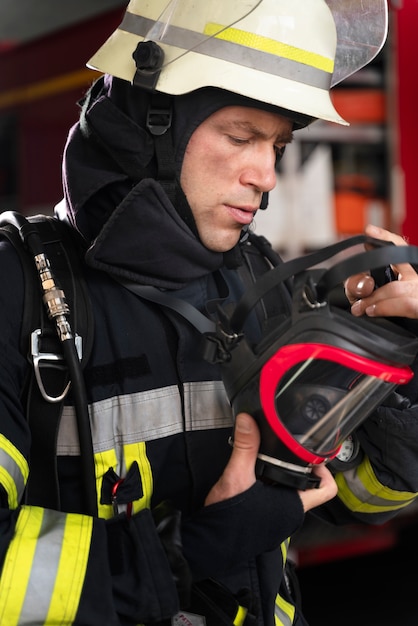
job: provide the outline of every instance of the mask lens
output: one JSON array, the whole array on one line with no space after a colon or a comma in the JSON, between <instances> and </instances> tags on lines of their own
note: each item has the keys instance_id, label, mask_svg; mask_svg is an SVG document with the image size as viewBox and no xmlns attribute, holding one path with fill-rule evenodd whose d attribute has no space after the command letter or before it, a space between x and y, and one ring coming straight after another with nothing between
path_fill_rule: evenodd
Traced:
<instances>
[{"instance_id":1,"label":"mask lens","mask_svg":"<svg viewBox=\"0 0 418 626\"><path fill-rule=\"evenodd\" d=\"M309 463L319 463L336 455L341 444L399 384L407 383L413 375L409 367L402 366L398 367L373 360L334 346L322 344L292 344L281 347L264 365L260 375L260 397L263 413L273 432L296 456Z\"/></svg>"},{"instance_id":2,"label":"mask lens","mask_svg":"<svg viewBox=\"0 0 418 626\"><path fill-rule=\"evenodd\" d=\"M294 439L302 446L311 452L326 457L333 455L344 440L364 419L393 389L396 385L374 377L365 375L349 368L323 359L302 362L293 367L279 383L275 395L275 408L277 419Z\"/></svg>"}]
</instances>

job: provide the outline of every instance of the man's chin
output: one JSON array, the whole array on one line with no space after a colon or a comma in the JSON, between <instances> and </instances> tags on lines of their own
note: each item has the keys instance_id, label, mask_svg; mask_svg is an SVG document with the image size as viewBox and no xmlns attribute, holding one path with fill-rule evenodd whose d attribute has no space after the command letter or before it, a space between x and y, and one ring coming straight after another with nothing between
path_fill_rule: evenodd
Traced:
<instances>
[{"instance_id":1,"label":"man's chin","mask_svg":"<svg viewBox=\"0 0 418 626\"><path fill-rule=\"evenodd\" d=\"M211 236L204 238L206 239L201 238L203 245L210 250L214 252L224 253L229 251L233 249L241 239L242 235L241 231L233 234L229 233L227 236L211 237Z\"/></svg>"}]
</instances>

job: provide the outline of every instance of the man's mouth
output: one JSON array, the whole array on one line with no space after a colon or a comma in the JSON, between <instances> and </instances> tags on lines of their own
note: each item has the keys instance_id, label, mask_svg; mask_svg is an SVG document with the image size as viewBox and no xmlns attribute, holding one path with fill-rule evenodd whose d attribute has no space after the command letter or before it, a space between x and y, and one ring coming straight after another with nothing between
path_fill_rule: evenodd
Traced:
<instances>
[{"instance_id":1,"label":"man's mouth","mask_svg":"<svg viewBox=\"0 0 418 626\"><path fill-rule=\"evenodd\" d=\"M254 217L256 210L250 207L240 207L236 206L226 205L226 207L233 218L237 223L244 225L249 225L252 221Z\"/></svg>"}]
</instances>

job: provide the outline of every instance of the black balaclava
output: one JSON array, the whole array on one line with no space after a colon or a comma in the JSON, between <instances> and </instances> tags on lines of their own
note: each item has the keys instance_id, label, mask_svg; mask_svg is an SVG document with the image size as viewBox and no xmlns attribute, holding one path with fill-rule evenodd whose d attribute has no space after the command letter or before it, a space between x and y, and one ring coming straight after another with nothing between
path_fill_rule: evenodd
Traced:
<instances>
[{"instance_id":1,"label":"black balaclava","mask_svg":"<svg viewBox=\"0 0 418 626\"><path fill-rule=\"evenodd\" d=\"M139 203L133 206L130 198L140 201L143 184L151 185L152 180L160 182L156 156L155 139L147 128L148 107L154 97L152 93L105 74L93 84L82 104L80 120L70 132L65 149L63 164L63 178L65 201L57 209L58 215L72 222L92 244L87 260L90 264L110 272L128 275L131 279L168 287L181 284L230 262L234 254L214 252L206 248L199 239L191 210L179 184L180 174L186 147L193 132L206 118L221 108L234 105L250 106L294 116L278 109L217 88L206 88L184 95L168 97L173 111L170 131L172 148L169 152L175 197L171 208L167 197L155 213ZM146 235L148 226L160 236L149 256L144 257L148 242ZM167 266L164 260L172 252L171 277L166 278ZM136 234L137 243L132 241L133 230ZM155 270L159 276L150 277ZM231 263L236 264L239 254Z\"/></svg>"},{"instance_id":2,"label":"black balaclava","mask_svg":"<svg viewBox=\"0 0 418 626\"><path fill-rule=\"evenodd\" d=\"M174 96L170 98L173 110L171 129L174 162L173 167L174 183L176 188L174 205L181 217L197 236L193 215L179 183L184 154L191 136L198 126L212 114L222 108L229 106L244 106L258 108L291 117L297 127L304 126L308 122L308 118L278 108L272 105L265 104L234 93L217 88L207 87L184 95ZM109 99L116 107L119 112L126 115L129 120L142 129L146 128L147 113L152 98L152 94L138 87L134 87L125 81L105 75L104 84L108 92ZM147 140L147 150L137 145L136 150L147 155L147 165L143 170L139 169L137 163L132 164L138 179L148 176L158 178L157 165L155 155L149 155L150 144ZM115 133L121 134L121 126L120 119L114 119ZM130 144L127 136L123 142L125 146Z\"/></svg>"}]
</instances>

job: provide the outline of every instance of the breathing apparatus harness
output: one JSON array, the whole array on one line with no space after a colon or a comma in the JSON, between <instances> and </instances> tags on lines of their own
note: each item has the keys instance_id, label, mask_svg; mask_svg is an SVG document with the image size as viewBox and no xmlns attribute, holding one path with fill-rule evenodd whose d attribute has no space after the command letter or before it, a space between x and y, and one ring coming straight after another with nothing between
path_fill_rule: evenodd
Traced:
<instances>
[{"instance_id":1,"label":"breathing apparatus harness","mask_svg":"<svg viewBox=\"0 0 418 626\"><path fill-rule=\"evenodd\" d=\"M394 322L378 318L356 318L342 306L333 304L335 288L351 275L371 269L374 275L381 269L390 280L390 265L396 263L418 264L418 248L413 246L395 246L384 241L359 235L305 256L277 265L254 282L235 305L217 306L218 321L214 322L190 304L152 287L121 280L121 284L140 297L168 308L187 319L202 335L202 355L209 363L220 364L224 385L235 416L240 411L250 412L257 421L261 432L261 443L256 470L258 477L268 482L281 483L302 489L317 487L318 481L312 472L313 465L327 462L333 470L349 469L348 459L340 462L337 457L342 447L346 453L348 444L353 445L356 458L349 461L357 465L361 459L361 452L353 432L384 401L403 408L408 400L395 391L398 386L406 383L414 376L410 367L418 352L418 338ZM257 345L251 345L245 333L245 320L259 301L278 285L289 280L293 282L291 316L264 335ZM349 257L327 268L316 266L359 244L368 244L372 249Z\"/></svg>"},{"instance_id":2,"label":"breathing apparatus harness","mask_svg":"<svg viewBox=\"0 0 418 626\"><path fill-rule=\"evenodd\" d=\"M31 365L22 400L26 406L27 417L31 432L30 472L26 492L26 502L59 510L59 489L56 464L56 439L64 399L71 390L76 416L80 447L84 510L91 515L97 515L97 502L93 450L86 393L82 369L89 356L92 344L94 323L90 302L81 267L81 251L86 246L76 231L57 219L42 215L27 218L17 212L7 211L0 214L1 231L10 241L19 255L25 279L25 294L21 338L21 352L26 355ZM42 303L38 304L40 292L42 296Z\"/></svg>"},{"instance_id":3,"label":"breathing apparatus harness","mask_svg":"<svg viewBox=\"0 0 418 626\"><path fill-rule=\"evenodd\" d=\"M123 280L121 284L140 297L172 310L193 325L202 336L202 355L208 362L220 365L223 381L234 415L246 410L257 420L262 436L256 470L258 478L304 489L318 485L311 468L316 464L333 461L344 444L373 410L392 396L397 388L412 378L410 366L418 353L418 338L396 323L377 318L356 318L344 308L333 303L333 289L351 275L368 270L389 269L391 264L406 263L418 266L418 246L391 246L386 242L359 235L304 256L277 265L263 274L248 287L238 302L217 307L217 322L209 318L187 302L157 289ZM28 413L33 442L31 453L31 479L28 484L29 493L38 504L57 508L58 491L55 446L62 404L70 388L76 413L80 444L86 512L95 515L96 498L93 451L82 368L90 353L93 337L93 317L80 263L84 243L73 229L57 219L44 216L25 217L8 211L0 215L0 227L19 252L25 275L25 316L22 335L22 352L27 353L30 333L30 359L35 373L25 391L30 399ZM247 318L258 302L277 286L292 281L292 311L289 317L264 334L256 345L251 344L244 330ZM373 248L324 268L320 264L359 244L367 244ZM33 330L33 310L39 286L42 294L43 321ZM262 244L263 238L249 236L273 265L276 258ZM49 392L45 380L52 384L55 393ZM61 288L56 276L56 269L65 287ZM51 322L55 332L51 340ZM53 258L50 263L47 248Z\"/></svg>"},{"instance_id":4,"label":"breathing apparatus harness","mask_svg":"<svg viewBox=\"0 0 418 626\"><path fill-rule=\"evenodd\" d=\"M22 263L25 285L25 293L21 339L21 353L27 354L32 366L23 398L26 403L32 441L30 460L30 471L25 496L25 503L60 510L58 482L56 468L56 439L63 402L71 388L75 408L79 435L82 478L84 489L84 514L97 516L96 501L94 459L89 420L87 399L82 370L90 354L94 328L94 320L80 261L87 246L75 230L60 220L41 215L28 218L13 212L6 212L0 215L0 231L14 246ZM178 612L176 619L193 619L198 611L207 625L254 623L249 611L250 599L246 594L234 595L222 585L211 579L195 582L188 591L189 582L182 558L175 564L179 547L171 548L172 536L177 537L178 512L163 503L152 511L157 532L164 548L169 553L170 563L178 566L178 570L173 569L181 597L187 605L187 610ZM212 329L212 323L205 318L207 325L202 331ZM118 533L118 524L112 524L112 533ZM123 483L123 479L115 483L114 488ZM126 541L130 550L133 543Z\"/></svg>"}]
</instances>

